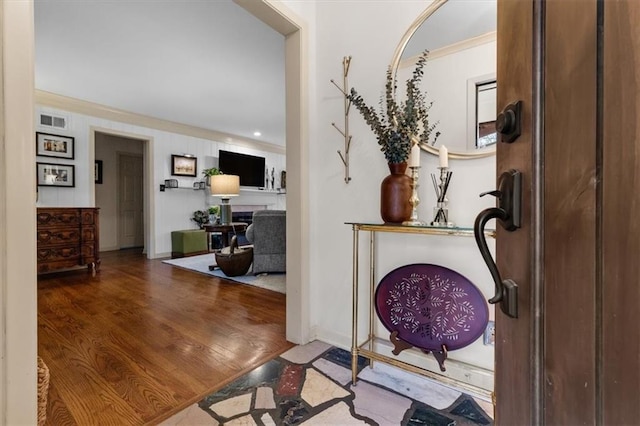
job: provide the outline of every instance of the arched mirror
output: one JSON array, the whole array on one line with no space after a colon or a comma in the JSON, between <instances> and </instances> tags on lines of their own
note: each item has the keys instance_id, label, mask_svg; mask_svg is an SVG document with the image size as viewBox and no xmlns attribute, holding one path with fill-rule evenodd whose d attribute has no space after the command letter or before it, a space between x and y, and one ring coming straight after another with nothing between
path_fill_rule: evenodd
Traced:
<instances>
[{"instance_id":1,"label":"arched mirror","mask_svg":"<svg viewBox=\"0 0 640 426\"><path fill-rule=\"evenodd\" d=\"M496 109L496 0L435 0L416 20L404 36L395 52L391 67L395 72L399 86L410 77L418 57L426 48L429 52L422 83L428 101L434 101L428 116L431 123L438 122L437 129L441 134L434 146L422 144L421 148L433 154L438 154L439 146L446 145L451 158L470 159L495 155L497 137L495 129Z\"/></svg>"}]
</instances>

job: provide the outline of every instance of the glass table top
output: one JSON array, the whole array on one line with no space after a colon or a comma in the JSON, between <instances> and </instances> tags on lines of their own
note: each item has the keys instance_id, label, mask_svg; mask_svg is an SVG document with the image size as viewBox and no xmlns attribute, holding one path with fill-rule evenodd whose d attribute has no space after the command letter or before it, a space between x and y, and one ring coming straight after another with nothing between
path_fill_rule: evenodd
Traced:
<instances>
[{"instance_id":1,"label":"glass table top","mask_svg":"<svg viewBox=\"0 0 640 426\"><path fill-rule=\"evenodd\" d=\"M473 227L465 227L455 226L451 227L439 226L435 226L426 224L422 225L407 225L397 224L373 223L351 222L344 222L348 225L352 225L354 230L358 230L378 232L407 233L419 234L448 235L473 236L474 232ZM495 237L495 229L485 229L485 235L492 237Z\"/></svg>"}]
</instances>

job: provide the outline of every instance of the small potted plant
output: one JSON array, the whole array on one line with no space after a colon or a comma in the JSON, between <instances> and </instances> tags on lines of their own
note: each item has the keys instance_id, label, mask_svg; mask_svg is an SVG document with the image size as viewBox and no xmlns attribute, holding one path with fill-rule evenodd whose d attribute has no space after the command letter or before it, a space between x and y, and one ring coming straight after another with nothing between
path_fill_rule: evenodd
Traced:
<instances>
[{"instance_id":1,"label":"small potted plant","mask_svg":"<svg viewBox=\"0 0 640 426\"><path fill-rule=\"evenodd\" d=\"M214 167L211 168L203 169L202 173L204 176L206 181L206 185L210 187L210 177L216 175L223 174L218 168Z\"/></svg>"},{"instance_id":2,"label":"small potted plant","mask_svg":"<svg viewBox=\"0 0 640 426\"><path fill-rule=\"evenodd\" d=\"M208 211L209 215L209 222L212 224L216 224L218 221L219 214L219 210L220 210L218 205L214 205L209 207Z\"/></svg>"}]
</instances>

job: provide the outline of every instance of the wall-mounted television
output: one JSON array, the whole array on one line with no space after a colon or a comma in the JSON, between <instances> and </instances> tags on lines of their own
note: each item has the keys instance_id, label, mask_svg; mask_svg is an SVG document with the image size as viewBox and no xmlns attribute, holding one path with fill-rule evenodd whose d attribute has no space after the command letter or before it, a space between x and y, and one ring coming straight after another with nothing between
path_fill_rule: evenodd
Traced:
<instances>
[{"instance_id":1,"label":"wall-mounted television","mask_svg":"<svg viewBox=\"0 0 640 426\"><path fill-rule=\"evenodd\" d=\"M251 187L264 187L265 173L265 158L256 156L221 150L219 152L219 163L218 167L224 174L237 175L240 177L240 185Z\"/></svg>"}]
</instances>

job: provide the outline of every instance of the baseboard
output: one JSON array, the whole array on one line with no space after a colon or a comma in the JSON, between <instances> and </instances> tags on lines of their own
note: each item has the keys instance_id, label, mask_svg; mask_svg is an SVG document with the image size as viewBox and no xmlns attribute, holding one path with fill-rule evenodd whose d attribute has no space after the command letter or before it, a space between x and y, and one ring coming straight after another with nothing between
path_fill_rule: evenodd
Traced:
<instances>
[{"instance_id":1,"label":"baseboard","mask_svg":"<svg viewBox=\"0 0 640 426\"><path fill-rule=\"evenodd\" d=\"M351 335L346 335L329 330L321 328L316 328L316 340L320 340L333 346L346 350L350 351L351 347Z\"/></svg>"},{"instance_id":2,"label":"baseboard","mask_svg":"<svg viewBox=\"0 0 640 426\"><path fill-rule=\"evenodd\" d=\"M170 258L171 256L171 252L165 252L161 253L156 253L147 258L151 259L161 259Z\"/></svg>"},{"instance_id":3,"label":"baseboard","mask_svg":"<svg viewBox=\"0 0 640 426\"><path fill-rule=\"evenodd\" d=\"M477 388L478 396L485 396L493 391L494 379L494 372L484 368L478 367L450 358L445 361L446 371L441 373L438 363L432 355L428 355L416 350L407 350L403 352L398 356L395 356L390 352L394 349L390 342L381 341L376 344L376 351L383 354L414 365L427 370L433 374L433 378L446 385L450 381L459 382L461 387L468 385L474 388ZM324 329L319 328L317 331L317 339L337 347L350 351L351 349L351 335L347 335ZM437 379L442 376L442 380Z\"/></svg>"},{"instance_id":4,"label":"baseboard","mask_svg":"<svg viewBox=\"0 0 640 426\"><path fill-rule=\"evenodd\" d=\"M100 247L99 252L104 252L115 251L119 250L119 247L115 246L110 246L112 247Z\"/></svg>"}]
</instances>

